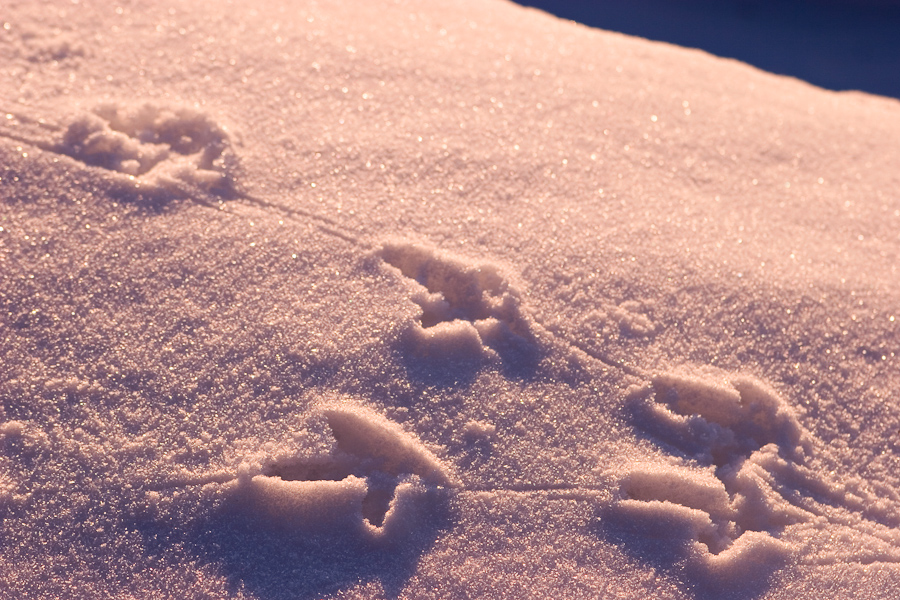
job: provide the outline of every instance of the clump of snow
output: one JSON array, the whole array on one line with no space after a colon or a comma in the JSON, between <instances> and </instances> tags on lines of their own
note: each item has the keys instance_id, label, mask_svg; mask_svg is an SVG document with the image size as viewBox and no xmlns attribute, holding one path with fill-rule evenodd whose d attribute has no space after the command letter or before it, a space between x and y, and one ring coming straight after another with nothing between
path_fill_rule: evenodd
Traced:
<instances>
[{"instance_id":1,"label":"clump of snow","mask_svg":"<svg viewBox=\"0 0 900 600\"><path fill-rule=\"evenodd\" d=\"M664 501L703 511L716 518L731 519L735 516L729 495L722 483L708 472L690 472L684 469L665 467L653 464L635 468L622 480L622 489L628 498L641 501Z\"/></svg>"},{"instance_id":2,"label":"clump of snow","mask_svg":"<svg viewBox=\"0 0 900 600\"><path fill-rule=\"evenodd\" d=\"M494 437L497 431L496 426L491 423L481 420L470 420L465 425L463 431L464 436L473 439L479 439L488 440Z\"/></svg>"},{"instance_id":3,"label":"clump of snow","mask_svg":"<svg viewBox=\"0 0 900 600\"><path fill-rule=\"evenodd\" d=\"M343 403L323 406L321 410L326 418L341 451L368 460L374 461L377 469L391 475L412 474L419 475L424 481L437 485L456 485L457 480L449 468L442 463L424 444L406 432L401 427L369 409L356 405Z\"/></svg>"},{"instance_id":4,"label":"clump of snow","mask_svg":"<svg viewBox=\"0 0 900 600\"><path fill-rule=\"evenodd\" d=\"M339 481L290 481L275 477L258 475L253 477L245 487L249 502L267 512L270 516L286 526L302 527L304 529L315 529L339 527L342 521L362 522L362 504L367 491L365 480L351 475Z\"/></svg>"},{"instance_id":5,"label":"clump of snow","mask_svg":"<svg viewBox=\"0 0 900 600\"><path fill-rule=\"evenodd\" d=\"M12 437L21 437L25 429L25 425L20 421L11 420L0 424L0 435Z\"/></svg>"},{"instance_id":6,"label":"clump of snow","mask_svg":"<svg viewBox=\"0 0 900 600\"><path fill-rule=\"evenodd\" d=\"M432 358L478 358L486 355L484 342L478 330L471 322L460 320L441 322L427 328L417 326L411 327L407 335L407 342L418 356Z\"/></svg>"},{"instance_id":7,"label":"clump of snow","mask_svg":"<svg viewBox=\"0 0 900 600\"><path fill-rule=\"evenodd\" d=\"M656 330L656 325L645 315L640 312L642 307L640 303L635 301L626 301L616 306L609 309L609 317L617 323L622 331L628 335L641 336L651 336Z\"/></svg>"},{"instance_id":8,"label":"clump of snow","mask_svg":"<svg viewBox=\"0 0 900 600\"><path fill-rule=\"evenodd\" d=\"M690 445L700 440L710 461L720 466L744 457L771 442L787 455L794 456L802 450L803 432L792 409L765 383L746 375L734 375L719 379L704 374L669 372L656 375L652 381L653 401L644 406L648 413L660 423L665 423L665 436L680 436L682 443Z\"/></svg>"}]
</instances>

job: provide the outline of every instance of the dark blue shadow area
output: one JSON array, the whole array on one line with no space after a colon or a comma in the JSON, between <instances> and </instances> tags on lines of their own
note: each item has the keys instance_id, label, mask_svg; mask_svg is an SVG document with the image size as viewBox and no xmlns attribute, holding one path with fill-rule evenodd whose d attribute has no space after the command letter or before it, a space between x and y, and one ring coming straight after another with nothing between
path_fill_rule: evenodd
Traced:
<instances>
[{"instance_id":1,"label":"dark blue shadow area","mask_svg":"<svg viewBox=\"0 0 900 600\"><path fill-rule=\"evenodd\" d=\"M753 568L717 576L692 563L689 557L691 552L688 545L691 535L687 526L662 517L635 523L616 515L613 510L605 510L599 516L594 529L595 534L602 539L617 546L622 552L661 571L671 573L682 582L689 595L698 600L756 600L766 594L770 588L772 579L779 569L789 565L783 564L757 565Z\"/></svg>"},{"instance_id":2,"label":"dark blue shadow area","mask_svg":"<svg viewBox=\"0 0 900 600\"><path fill-rule=\"evenodd\" d=\"M484 368L497 368L506 378L525 382L532 381L540 375L540 364L545 355L535 343L515 335L495 342L491 348L500 358L492 361L479 354L462 354L446 356L420 356L407 351L401 354L408 378L414 382L427 387L434 386L441 388L458 388L470 386Z\"/></svg>"},{"instance_id":3,"label":"dark blue shadow area","mask_svg":"<svg viewBox=\"0 0 900 600\"><path fill-rule=\"evenodd\" d=\"M358 584L378 580L386 598L396 598L414 572L421 556L433 543L440 532L453 526L447 499L439 492L432 492L429 497L432 507L418 516L416 526L395 534L387 539L373 539L352 525L336 526L332 531L304 532L288 524L279 525L265 516L248 511L239 501L227 504L214 516L202 524L194 539L185 544L206 561L216 564L226 576L233 590L243 589L261 600L314 600Z\"/></svg>"},{"instance_id":4,"label":"dark blue shadow area","mask_svg":"<svg viewBox=\"0 0 900 600\"><path fill-rule=\"evenodd\" d=\"M770 72L797 77L818 86L834 90L857 90L900 98L900 0L516 0L519 4L534 7L589 26L700 49L719 56L734 58Z\"/></svg>"}]
</instances>

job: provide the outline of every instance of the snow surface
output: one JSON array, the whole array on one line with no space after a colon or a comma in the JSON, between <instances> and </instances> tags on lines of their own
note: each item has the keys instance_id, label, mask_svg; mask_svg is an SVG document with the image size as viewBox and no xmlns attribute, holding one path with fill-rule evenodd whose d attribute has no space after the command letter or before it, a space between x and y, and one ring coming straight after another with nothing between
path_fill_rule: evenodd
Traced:
<instances>
[{"instance_id":1,"label":"snow surface","mask_svg":"<svg viewBox=\"0 0 900 600\"><path fill-rule=\"evenodd\" d=\"M900 598L900 306L900 103L864 94L829 92L694 51L582 27L498 0L305 3L261 0L207 4L12 0L0 14L0 596L14 598L849 598Z\"/></svg>"}]
</instances>

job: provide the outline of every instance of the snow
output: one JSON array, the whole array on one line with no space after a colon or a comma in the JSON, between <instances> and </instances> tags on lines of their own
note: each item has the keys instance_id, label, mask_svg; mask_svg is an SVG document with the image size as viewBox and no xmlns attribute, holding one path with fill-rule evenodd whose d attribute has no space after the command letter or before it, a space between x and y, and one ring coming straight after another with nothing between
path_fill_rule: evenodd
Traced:
<instances>
[{"instance_id":1,"label":"snow","mask_svg":"<svg viewBox=\"0 0 900 600\"><path fill-rule=\"evenodd\" d=\"M116 5L78 1L7 4L0 21L0 591L17 598L750 598L895 597L900 585L900 404L897 397L900 104L887 98L827 91L702 53L578 26L504 2L291 3L274 0L208 5L172 1Z\"/></svg>"}]
</instances>

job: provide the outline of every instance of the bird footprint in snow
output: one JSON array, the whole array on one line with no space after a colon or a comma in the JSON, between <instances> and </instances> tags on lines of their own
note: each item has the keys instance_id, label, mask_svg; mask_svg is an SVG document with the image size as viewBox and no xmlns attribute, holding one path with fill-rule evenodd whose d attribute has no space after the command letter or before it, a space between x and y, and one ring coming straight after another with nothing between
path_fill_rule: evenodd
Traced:
<instances>
[{"instance_id":1,"label":"bird footprint in snow","mask_svg":"<svg viewBox=\"0 0 900 600\"><path fill-rule=\"evenodd\" d=\"M252 505L262 507L275 521L304 529L331 528L341 525L360 528L372 535L388 534L408 521L420 499L436 488L457 486L458 482L449 469L418 440L394 423L363 407L342 404L323 407L322 411L336 442L336 450L327 456L311 457L284 455L267 458L254 475L244 464L237 480L238 489L248 494Z\"/></svg>"},{"instance_id":2,"label":"bird footprint in snow","mask_svg":"<svg viewBox=\"0 0 900 600\"><path fill-rule=\"evenodd\" d=\"M68 156L87 165L106 169L113 176L109 179L136 194L160 194L182 197L204 194L226 198L236 194L234 177L237 161L233 149L233 136L206 113L196 108L159 106L148 103L135 106L109 103L59 123L53 123L45 119L10 113L0 135L35 145L46 151Z\"/></svg>"},{"instance_id":3,"label":"bird footprint in snow","mask_svg":"<svg viewBox=\"0 0 900 600\"><path fill-rule=\"evenodd\" d=\"M490 264L471 264L462 259L420 245L405 243L387 243L382 246L379 254L384 263L399 270L404 277L417 285L410 299L422 309L420 319L408 331L407 339L413 353L421 357L444 358L467 356L499 357L504 360L522 359L522 350L533 337L527 320L522 313L520 292L509 281L497 266Z\"/></svg>"},{"instance_id":4,"label":"bird footprint in snow","mask_svg":"<svg viewBox=\"0 0 900 600\"><path fill-rule=\"evenodd\" d=\"M714 581L771 572L792 559L821 562L818 558L797 557L797 548L811 544L824 522L852 528L854 536L866 540L859 551L845 560L866 562L866 552L893 561L900 561L900 538L884 524L897 519L897 506L860 518L848 488L825 480L816 470L805 466L817 444L801 426L794 411L772 388L756 378L739 374L716 378L706 373L666 373L655 376L647 387L630 390L639 423L655 440L685 454L690 463L643 465L631 469L620 481L619 497L612 510L614 519L651 537L667 539L670 550L681 558L694 573Z\"/></svg>"},{"instance_id":5,"label":"bird footprint in snow","mask_svg":"<svg viewBox=\"0 0 900 600\"><path fill-rule=\"evenodd\" d=\"M813 516L781 498L771 485L771 470L802 455L804 436L795 416L775 392L756 379L739 375L720 382L687 375L669 373L654 377L651 385L633 393L633 399L639 402L648 429L660 439L693 456L704 468L647 465L635 468L622 479L619 500L615 508L618 517L650 530L651 535L680 537L693 565L710 574L783 563L789 554L789 549L772 534L781 528Z\"/></svg>"}]
</instances>

